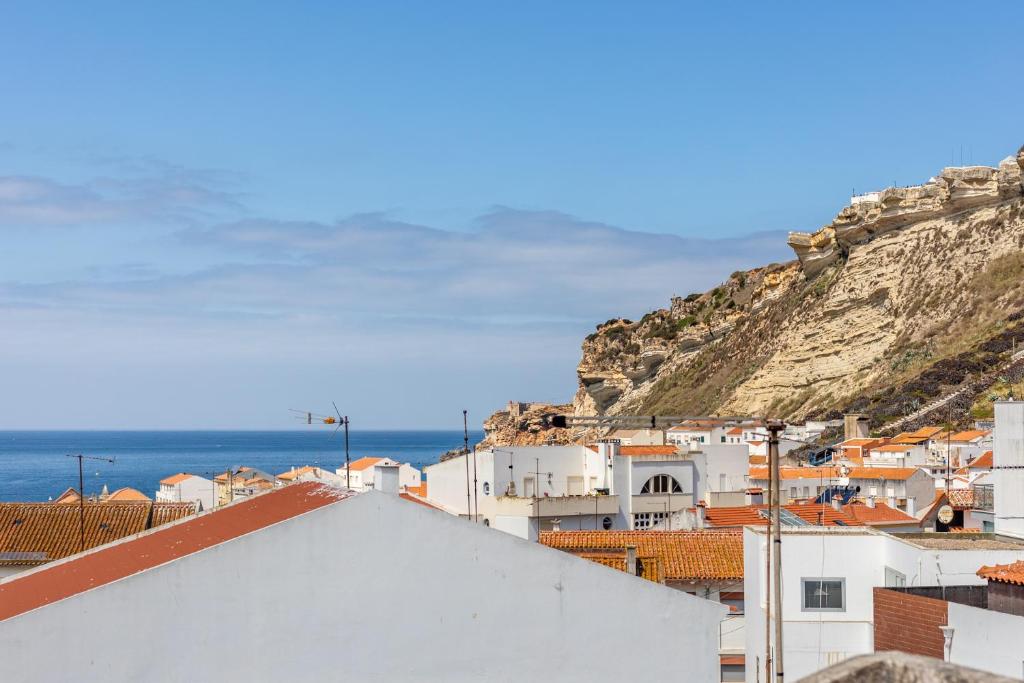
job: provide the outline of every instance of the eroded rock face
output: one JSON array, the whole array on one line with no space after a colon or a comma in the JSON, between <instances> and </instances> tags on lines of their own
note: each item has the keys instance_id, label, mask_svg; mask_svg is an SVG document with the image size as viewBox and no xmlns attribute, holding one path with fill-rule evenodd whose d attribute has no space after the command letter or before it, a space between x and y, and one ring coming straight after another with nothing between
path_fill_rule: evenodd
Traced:
<instances>
[{"instance_id":1,"label":"eroded rock face","mask_svg":"<svg viewBox=\"0 0 1024 683\"><path fill-rule=\"evenodd\" d=\"M978 166L946 169L923 185L899 188L891 188L857 197L839 213L832 223L813 233L791 232L788 241L800 261L807 279L812 279L841 258L855 245L864 243L878 236L924 221L937 219L980 207L995 205L1021 196L1024 153L1019 152L1017 156L1004 159L997 168Z\"/></svg>"},{"instance_id":2,"label":"eroded rock face","mask_svg":"<svg viewBox=\"0 0 1024 683\"><path fill-rule=\"evenodd\" d=\"M494 413L484 423L485 439L477 446L482 448L500 446L518 445L522 446L552 444L566 444L575 443L578 438L570 429L554 429L549 426L549 420L554 415L572 414L572 405L564 404L531 403L522 405L524 410L505 410Z\"/></svg>"}]
</instances>

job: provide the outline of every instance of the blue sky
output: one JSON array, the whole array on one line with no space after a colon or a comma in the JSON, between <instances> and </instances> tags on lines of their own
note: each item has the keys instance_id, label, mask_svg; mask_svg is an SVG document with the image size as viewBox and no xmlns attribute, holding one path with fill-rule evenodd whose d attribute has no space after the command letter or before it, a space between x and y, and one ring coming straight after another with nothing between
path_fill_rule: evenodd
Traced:
<instances>
[{"instance_id":1,"label":"blue sky","mask_svg":"<svg viewBox=\"0 0 1024 683\"><path fill-rule=\"evenodd\" d=\"M921 182L951 161L993 164L1023 143L1020 38L1024 7L999 2L978 13L961 4L717 3L282 3L277 5L221 2L147 6L125 3L10 3L0 24L0 330L0 428L286 428L289 407L325 408L334 399L364 427L457 427L464 407L477 422L508 399L567 400L574 389L580 340L598 322L618 314L636 318L676 295L713 286L733 270L790 258L783 233L824 225L856 191Z\"/></svg>"}]
</instances>

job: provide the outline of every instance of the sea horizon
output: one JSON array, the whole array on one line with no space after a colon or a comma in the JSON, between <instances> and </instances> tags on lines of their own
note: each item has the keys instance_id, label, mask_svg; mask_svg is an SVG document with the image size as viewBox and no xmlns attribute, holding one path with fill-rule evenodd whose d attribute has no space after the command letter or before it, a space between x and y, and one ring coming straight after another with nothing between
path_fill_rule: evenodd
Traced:
<instances>
[{"instance_id":1,"label":"sea horizon","mask_svg":"<svg viewBox=\"0 0 1024 683\"><path fill-rule=\"evenodd\" d=\"M207 476L243 465L260 469L276 475L298 466L313 465L334 471L345 464L343 434L332 435L332 429L232 430L0 430L0 502L37 502L55 498L68 487L78 488L78 461L66 456L81 454L115 461L85 460L85 493L98 494L105 484L110 492L123 487L132 487L153 498L161 479L182 471ZM350 431L350 457L352 461L364 456L387 457L411 464L418 469L437 462L445 451L463 446L463 430L406 430L361 429ZM469 431L470 445L484 438L481 430Z\"/></svg>"}]
</instances>

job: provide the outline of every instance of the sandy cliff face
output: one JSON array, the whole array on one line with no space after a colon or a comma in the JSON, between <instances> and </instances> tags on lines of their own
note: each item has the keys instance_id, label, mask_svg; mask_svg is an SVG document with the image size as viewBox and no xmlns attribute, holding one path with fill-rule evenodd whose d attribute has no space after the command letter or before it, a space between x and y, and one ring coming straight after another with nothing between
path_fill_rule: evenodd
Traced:
<instances>
[{"instance_id":1,"label":"sandy cliff face","mask_svg":"<svg viewBox=\"0 0 1024 683\"><path fill-rule=\"evenodd\" d=\"M722 286L702 295L673 300L672 307L654 312L638 323L615 321L603 325L584 344L579 389L572 403L576 413L743 414L800 417L836 408L899 377L909 376L985 335L995 333L1022 304L1021 279L1003 271L996 287L991 270L1014 268L1011 260L1024 249L1024 220L1022 216L1022 153L994 167L947 168L924 185L889 189L858 199L827 225L812 233L792 233L790 240L799 261L732 274Z\"/></svg>"},{"instance_id":2,"label":"sandy cliff face","mask_svg":"<svg viewBox=\"0 0 1024 683\"><path fill-rule=\"evenodd\" d=\"M1024 148L997 167L947 168L921 186L891 189L858 197L829 224L814 233L791 233L789 240L798 260L735 273L712 291L672 300L670 305L635 322L619 318L604 323L584 341L578 370L579 386L571 406L575 414L742 414L801 418L853 407L874 410L874 424L890 421L964 384L987 388L1009 360L1012 339L1024 331Z\"/></svg>"}]
</instances>

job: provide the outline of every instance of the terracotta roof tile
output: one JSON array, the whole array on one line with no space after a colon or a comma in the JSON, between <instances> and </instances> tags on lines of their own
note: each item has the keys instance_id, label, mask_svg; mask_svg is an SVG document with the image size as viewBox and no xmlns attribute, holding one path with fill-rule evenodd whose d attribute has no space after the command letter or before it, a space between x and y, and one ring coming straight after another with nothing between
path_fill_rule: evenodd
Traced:
<instances>
[{"instance_id":1,"label":"terracotta roof tile","mask_svg":"<svg viewBox=\"0 0 1024 683\"><path fill-rule=\"evenodd\" d=\"M969 442L989 435L991 431L985 430L968 430L956 433L951 436L949 440L956 442Z\"/></svg>"},{"instance_id":2,"label":"terracotta roof tile","mask_svg":"<svg viewBox=\"0 0 1024 683\"><path fill-rule=\"evenodd\" d=\"M977 458L968 464L968 468L979 469L992 469L993 465L993 451L986 451Z\"/></svg>"},{"instance_id":3,"label":"terracotta roof tile","mask_svg":"<svg viewBox=\"0 0 1024 683\"><path fill-rule=\"evenodd\" d=\"M38 565L78 553L81 549L81 533L79 505L54 505L50 503L0 503L0 565ZM194 505L190 503L108 502L86 502L84 506L85 549L89 549L194 513Z\"/></svg>"},{"instance_id":4,"label":"terracotta roof tile","mask_svg":"<svg viewBox=\"0 0 1024 683\"><path fill-rule=\"evenodd\" d=\"M705 522L710 526L716 528L733 528L747 526L767 526L768 520L760 511L768 509L766 505L749 505L730 507L713 507L705 509ZM819 512L825 526L862 526L861 522L844 511L836 511L830 504L789 504L782 507L811 525L818 525Z\"/></svg>"},{"instance_id":5,"label":"terracotta roof tile","mask_svg":"<svg viewBox=\"0 0 1024 683\"><path fill-rule=\"evenodd\" d=\"M378 463L383 461L383 458L371 457L363 457L349 463L349 469L352 471L360 471L365 470L374 466Z\"/></svg>"},{"instance_id":6,"label":"terracotta roof tile","mask_svg":"<svg viewBox=\"0 0 1024 683\"><path fill-rule=\"evenodd\" d=\"M195 475L187 473L179 473L160 480L159 484L175 485L187 480Z\"/></svg>"},{"instance_id":7,"label":"terracotta roof tile","mask_svg":"<svg viewBox=\"0 0 1024 683\"><path fill-rule=\"evenodd\" d=\"M876 502L873 508L860 502L856 502L843 507L843 511L847 513L864 524L870 526L880 526L900 524L916 524L918 520L904 512L881 502Z\"/></svg>"},{"instance_id":8,"label":"terracotta roof tile","mask_svg":"<svg viewBox=\"0 0 1024 683\"><path fill-rule=\"evenodd\" d=\"M624 551L627 546L635 546L639 557L656 557L662 565L666 580L737 580L743 578L743 545L741 531L704 530L700 531L571 531L541 532L541 543L562 550L579 554L601 551L616 552Z\"/></svg>"},{"instance_id":9,"label":"terracotta roof tile","mask_svg":"<svg viewBox=\"0 0 1024 683\"><path fill-rule=\"evenodd\" d=\"M589 552L573 553L578 556L596 563L625 572L629 569L625 550L621 551ZM663 583L666 579L663 565L657 556L637 556L640 571L640 577L654 582Z\"/></svg>"},{"instance_id":10,"label":"terracotta roof tile","mask_svg":"<svg viewBox=\"0 0 1024 683\"><path fill-rule=\"evenodd\" d=\"M1010 564L987 566L982 566L976 574L980 577L988 580L1019 585L1024 585L1024 561L1017 561Z\"/></svg>"},{"instance_id":11,"label":"terracotta roof tile","mask_svg":"<svg viewBox=\"0 0 1024 683\"><path fill-rule=\"evenodd\" d=\"M149 501L151 499L140 491L130 487L122 487L109 495L104 502L133 501Z\"/></svg>"},{"instance_id":12,"label":"terracotta roof tile","mask_svg":"<svg viewBox=\"0 0 1024 683\"><path fill-rule=\"evenodd\" d=\"M964 489L949 489L947 498L951 506L955 509L969 509L973 508L974 500L974 490L969 487Z\"/></svg>"},{"instance_id":13,"label":"terracotta roof tile","mask_svg":"<svg viewBox=\"0 0 1024 683\"><path fill-rule=\"evenodd\" d=\"M165 526L120 543L115 543L10 579L0 584L0 621L135 574L330 504L335 503L349 495L335 488L316 482L301 482L212 511L173 525ZM120 506L146 508L146 504L133 503L95 504L96 510L110 510ZM73 507L39 504L52 510L78 512ZM7 528L0 519L0 527Z\"/></svg>"}]
</instances>

